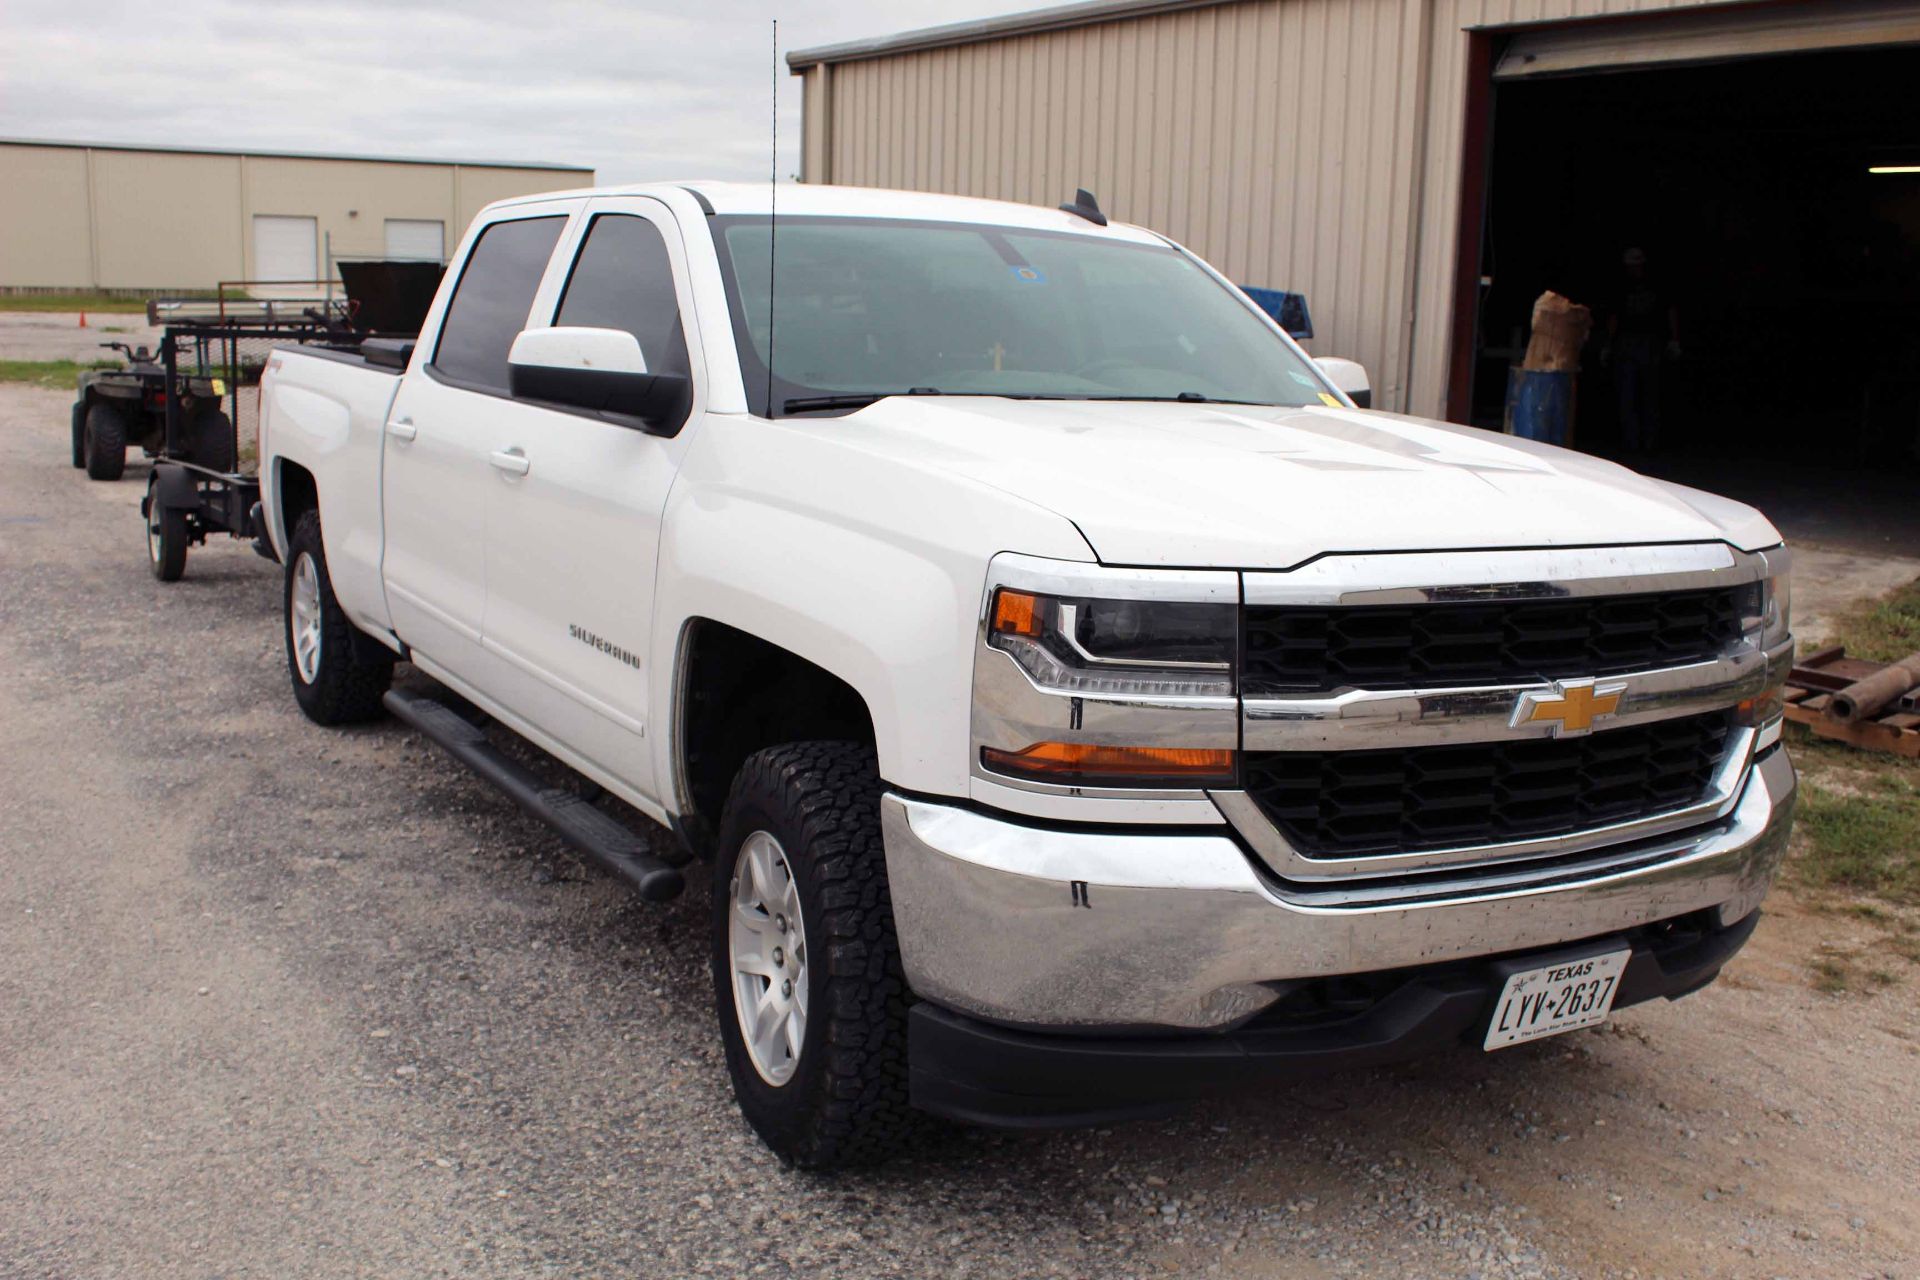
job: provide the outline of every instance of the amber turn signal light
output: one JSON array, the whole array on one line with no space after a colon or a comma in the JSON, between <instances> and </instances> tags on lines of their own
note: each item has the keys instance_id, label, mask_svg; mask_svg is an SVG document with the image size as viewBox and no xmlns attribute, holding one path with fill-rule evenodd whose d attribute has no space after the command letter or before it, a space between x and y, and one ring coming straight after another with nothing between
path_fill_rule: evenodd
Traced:
<instances>
[{"instance_id":1,"label":"amber turn signal light","mask_svg":"<svg viewBox=\"0 0 1920 1280\"><path fill-rule=\"evenodd\" d=\"M1229 749L1190 749L1143 747L1124 747L1044 741L1015 752L989 747L982 748L982 764L997 772L1058 782L1089 781L1119 782L1147 779L1207 783L1230 782L1234 775L1234 752Z\"/></svg>"},{"instance_id":2,"label":"amber turn signal light","mask_svg":"<svg viewBox=\"0 0 1920 1280\"><path fill-rule=\"evenodd\" d=\"M1782 716L1784 708L1784 686L1775 686L1758 695L1743 700L1735 706L1735 723L1747 727L1761 727Z\"/></svg>"},{"instance_id":3,"label":"amber turn signal light","mask_svg":"<svg viewBox=\"0 0 1920 1280\"><path fill-rule=\"evenodd\" d=\"M1002 588L996 595L993 628L995 633L1037 637L1040 633L1039 598L1031 594Z\"/></svg>"}]
</instances>

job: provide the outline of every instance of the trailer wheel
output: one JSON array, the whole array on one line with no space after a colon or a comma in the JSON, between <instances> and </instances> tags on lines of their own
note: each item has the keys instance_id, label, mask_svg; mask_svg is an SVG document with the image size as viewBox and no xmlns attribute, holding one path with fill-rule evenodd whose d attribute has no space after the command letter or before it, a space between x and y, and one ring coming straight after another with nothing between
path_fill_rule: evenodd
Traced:
<instances>
[{"instance_id":1,"label":"trailer wheel","mask_svg":"<svg viewBox=\"0 0 1920 1280\"><path fill-rule=\"evenodd\" d=\"M189 425L188 454L191 461L206 468L224 473L233 471L236 464L236 451L232 420L225 412L216 408L203 411L194 417Z\"/></svg>"},{"instance_id":2,"label":"trailer wheel","mask_svg":"<svg viewBox=\"0 0 1920 1280\"><path fill-rule=\"evenodd\" d=\"M357 634L334 595L326 563L318 511L308 511L298 520L289 543L284 592L285 635L290 675L296 700L308 718L321 725L331 726L376 719L383 713L382 699L391 683L394 657L382 647Z\"/></svg>"},{"instance_id":3,"label":"trailer wheel","mask_svg":"<svg viewBox=\"0 0 1920 1280\"><path fill-rule=\"evenodd\" d=\"M127 429L125 419L118 409L104 401L96 401L87 409L83 422L83 449L85 465L90 479L97 481L112 481L120 479L124 472L127 444Z\"/></svg>"},{"instance_id":4,"label":"trailer wheel","mask_svg":"<svg viewBox=\"0 0 1920 1280\"><path fill-rule=\"evenodd\" d=\"M150 480L146 506L147 541L152 571L158 580L169 583L178 581L183 577L189 546L189 534L186 511L166 506L161 502L157 481Z\"/></svg>"},{"instance_id":5,"label":"trailer wheel","mask_svg":"<svg viewBox=\"0 0 1920 1280\"><path fill-rule=\"evenodd\" d=\"M71 415L71 434L72 466L76 469L84 469L86 465L85 430L86 403L82 399L73 405Z\"/></svg>"}]
</instances>

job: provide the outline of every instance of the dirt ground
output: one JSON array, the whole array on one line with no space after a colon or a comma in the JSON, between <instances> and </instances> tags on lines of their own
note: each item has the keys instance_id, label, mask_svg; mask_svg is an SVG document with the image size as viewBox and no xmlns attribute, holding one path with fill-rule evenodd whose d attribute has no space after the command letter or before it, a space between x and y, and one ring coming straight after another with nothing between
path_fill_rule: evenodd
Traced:
<instances>
[{"instance_id":1,"label":"dirt ground","mask_svg":"<svg viewBox=\"0 0 1920 1280\"><path fill-rule=\"evenodd\" d=\"M236 542L195 551L184 583L163 587L148 576L137 509L146 470L98 485L68 467L64 394L0 386L0 1108L0 1277L1072 1276L1910 1277L1920 1259L1915 1187L1920 1184L1920 970L1890 957L1899 980L1871 994L1818 994L1808 968L1824 941L1872 947L1873 927L1775 896L1754 941L1716 985L1680 1003L1631 1009L1599 1029L1491 1055L1472 1053L1212 1102L1169 1122L1048 1136L955 1133L880 1171L829 1179L785 1171L753 1140L728 1096L705 970L705 889L653 908L570 862L555 841L395 723L332 734L303 721L288 694L279 633L279 571Z\"/></svg>"}]
</instances>

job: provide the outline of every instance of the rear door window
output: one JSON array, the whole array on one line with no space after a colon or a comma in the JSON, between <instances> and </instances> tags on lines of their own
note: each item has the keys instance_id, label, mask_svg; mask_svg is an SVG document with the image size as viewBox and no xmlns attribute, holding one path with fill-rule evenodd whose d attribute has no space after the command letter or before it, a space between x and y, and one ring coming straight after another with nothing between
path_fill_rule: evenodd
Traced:
<instances>
[{"instance_id":1,"label":"rear door window","mask_svg":"<svg viewBox=\"0 0 1920 1280\"><path fill-rule=\"evenodd\" d=\"M485 228L468 257L444 319L432 367L447 378L474 388L504 395L508 392L508 355L515 337L525 328L532 302L567 217L557 215L493 223Z\"/></svg>"},{"instance_id":2,"label":"rear door window","mask_svg":"<svg viewBox=\"0 0 1920 1280\"><path fill-rule=\"evenodd\" d=\"M595 217L574 265L556 317L555 325L618 329L632 333L638 342L650 373L689 375L689 360L668 250L660 229L649 219L634 215L604 214Z\"/></svg>"}]
</instances>

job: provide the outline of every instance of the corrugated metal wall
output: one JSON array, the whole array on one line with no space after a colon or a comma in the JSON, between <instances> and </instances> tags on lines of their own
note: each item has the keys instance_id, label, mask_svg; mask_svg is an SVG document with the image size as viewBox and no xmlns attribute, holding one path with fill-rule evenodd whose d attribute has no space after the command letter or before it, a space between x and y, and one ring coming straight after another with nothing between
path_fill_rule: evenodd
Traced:
<instances>
[{"instance_id":1,"label":"corrugated metal wall","mask_svg":"<svg viewBox=\"0 0 1920 1280\"><path fill-rule=\"evenodd\" d=\"M816 66L806 72L803 159L807 180L949 192L1053 205L1085 184L1116 217L1154 227L1189 245L1241 283L1303 290L1313 306L1317 352L1359 358L1372 372L1378 405L1434 416L1444 413L1465 111L1468 28L1681 7L1686 0L1246 0Z\"/></svg>"}]
</instances>

